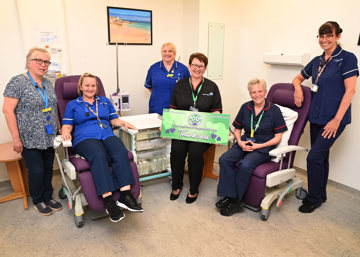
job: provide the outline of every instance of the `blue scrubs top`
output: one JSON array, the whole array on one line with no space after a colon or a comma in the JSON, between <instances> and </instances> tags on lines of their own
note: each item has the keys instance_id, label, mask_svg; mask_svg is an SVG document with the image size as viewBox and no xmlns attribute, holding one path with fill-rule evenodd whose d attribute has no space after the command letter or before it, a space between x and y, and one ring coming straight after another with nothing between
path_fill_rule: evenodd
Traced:
<instances>
[{"instance_id":1,"label":"blue scrubs top","mask_svg":"<svg viewBox=\"0 0 360 257\"><path fill-rule=\"evenodd\" d=\"M268 141L272 139L275 134L287 131L287 127L279 107L265 100L265 104L263 109L264 113L260 122L258 128L254 134L254 137L257 143L263 143ZM246 141L250 138L251 128L251 114L253 113L254 117L253 124L254 129L261 115L261 111L256 117L255 114L254 101L250 101L243 104L240 109L232 125L237 129L244 129L245 133L241 138L241 140ZM256 151L267 154L271 150L275 148L275 146L271 146L263 148L256 150Z\"/></svg>"},{"instance_id":2,"label":"blue scrubs top","mask_svg":"<svg viewBox=\"0 0 360 257\"><path fill-rule=\"evenodd\" d=\"M109 137L114 135L110 121L111 120L118 118L116 111L108 98L101 96L95 96L95 100L92 105L86 102L86 103L96 114L96 100L98 103L98 115L102 123L108 127L106 128L101 128L97 119L96 115L90 111L83 100L82 95L67 104L62 123L64 125L72 125L74 129L73 132L73 146L86 139L95 139L104 140Z\"/></svg>"},{"instance_id":3,"label":"blue scrubs top","mask_svg":"<svg viewBox=\"0 0 360 257\"><path fill-rule=\"evenodd\" d=\"M342 49L339 45L337 47L332 55L332 59L328 62L323 72L320 76L317 83L318 88L318 92L313 94L309 117L309 122L320 125L325 125L334 118L340 105L340 103L345 92L345 87L344 80L353 76L358 76L359 72L357 64L357 59L355 55ZM321 56L317 56L308 63L301 72L302 76L306 79L312 77L312 83L315 83L319 70L320 62L323 68L325 61L325 52ZM351 105L346 112L341 122L341 125L346 125L351 123Z\"/></svg>"},{"instance_id":4,"label":"blue scrubs top","mask_svg":"<svg viewBox=\"0 0 360 257\"><path fill-rule=\"evenodd\" d=\"M170 101L176 82L184 78L191 77L188 68L183 64L179 62L175 61L169 73L166 69L162 60L152 65L148 71L145 83L145 87L152 90L149 102L149 113L157 113L162 115L164 108L169 108Z\"/></svg>"}]
</instances>

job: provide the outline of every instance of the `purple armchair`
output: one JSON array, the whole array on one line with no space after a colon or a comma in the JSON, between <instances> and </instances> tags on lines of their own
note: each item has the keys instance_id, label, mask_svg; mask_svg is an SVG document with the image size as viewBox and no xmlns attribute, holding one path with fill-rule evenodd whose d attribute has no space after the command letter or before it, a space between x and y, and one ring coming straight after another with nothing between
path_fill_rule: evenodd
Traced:
<instances>
[{"instance_id":1,"label":"purple armchair","mask_svg":"<svg viewBox=\"0 0 360 257\"><path fill-rule=\"evenodd\" d=\"M72 163L76 170L81 187L82 192L91 210L96 211L104 211L105 209L104 203L100 196L98 196L96 190L89 163L84 159L75 155L71 151L69 147L67 156L70 163ZM77 90L77 85L80 78L78 74L73 76L68 76L57 79L55 83L55 90L57 95L58 105L58 112L60 121L62 120L67 103L72 100L78 97ZM83 226L82 217L82 206L80 197L76 197L78 193L79 188L73 188L76 186L69 186L69 182L62 173L63 183L62 189L59 192L59 197L64 199L67 197L69 201L68 204L69 209L71 209L73 205L72 201L75 199L75 222L78 227ZM131 191L136 199L140 196L140 188L139 177L137 167L134 161L133 154L128 150L128 155L135 182L131 187ZM104 88L101 81L97 76L98 86L98 96L105 96ZM112 195L115 201L119 199L120 194L119 190ZM64 160L58 164L61 166L66 166L66 159L64 164ZM59 168L62 172L62 168Z\"/></svg>"},{"instance_id":2,"label":"purple armchair","mask_svg":"<svg viewBox=\"0 0 360 257\"><path fill-rule=\"evenodd\" d=\"M261 219L266 220L269 215L269 206L264 207L263 201L267 192L266 189L266 184L267 176L272 173L281 170L292 169L295 155L295 152L291 152L292 158L288 152L281 162L277 163L272 161L259 165L253 172L249 185L243 199L249 209L258 211L262 207ZM308 115L310 108L312 95L311 94L310 88L302 86L304 95L304 102L300 108L297 107L294 102L294 88L292 84L288 83L280 83L272 85L268 93L267 98L270 102L292 109L298 113L298 117L295 123L288 142L288 146L297 146L308 119ZM302 185L302 180L300 185L298 181L298 188L302 191L298 191L297 194L301 194L303 195L298 197L303 197L304 191L301 187ZM278 206L280 206L282 202L278 201ZM302 149L294 149L298 151ZM282 166L280 170L280 165Z\"/></svg>"}]
</instances>

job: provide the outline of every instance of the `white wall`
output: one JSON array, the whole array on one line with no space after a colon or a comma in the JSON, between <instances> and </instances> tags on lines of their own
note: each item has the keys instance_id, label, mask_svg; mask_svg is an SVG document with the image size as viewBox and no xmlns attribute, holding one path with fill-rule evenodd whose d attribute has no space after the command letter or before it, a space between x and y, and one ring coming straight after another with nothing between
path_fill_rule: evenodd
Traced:
<instances>
[{"instance_id":1,"label":"white wall","mask_svg":"<svg viewBox=\"0 0 360 257\"><path fill-rule=\"evenodd\" d=\"M341 5L335 0L322 1L262 0L247 1L227 0L222 1L212 0L181 0L175 1L155 0L151 1L141 0L126 0L122 1L110 0L99 1L95 0L64 0L71 74L80 74L84 72L91 72L96 74L103 80L107 94L116 90L115 46L107 46L106 6L115 6L153 10L153 46L119 46L119 77L121 90L130 92L132 103L130 112L122 115L147 113L149 95L143 86L148 67L156 61L160 60L160 48L163 42L171 41L175 43L182 63L187 64L189 55L197 51L207 54L208 30L208 22L225 23L225 39L223 80L215 80L221 91L225 113L230 113L233 119L241 104L249 99L246 87L248 80L253 77L263 77L270 85L277 82L291 82L292 78L300 71L301 67L270 66L262 63L262 55L266 52L309 52L312 58L322 52L315 37L319 26L327 20L337 20L344 30L341 41L344 48L355 53L360 59L360 48L356 45L359 34L360 22L358 15L360 2L356 0L343 1ZM10 77L24 71L25 58L17 14L15 0L2 0L0 6L0 31L2 40L0 50L1 56L8 60L7 64L2 62L0 72L0 89L2 93ZM331 150L330 178L346 185L360 189L360 175L355 166L359 151L351 151L360 140L356 133L360 128L360 113L359 92L353 100L353 122L346 130ZM3 115L0 115L0 143L11 140ZM297 154L296 166L306 168L305 154ZM309 147L309 133L307 128L300 144ZM4 168L0 166L0 179L5 176ZM1 97L0 103L2 107L3 98ZM50 12L53 10L40 10Z\"/></svg>"}]
</instances>

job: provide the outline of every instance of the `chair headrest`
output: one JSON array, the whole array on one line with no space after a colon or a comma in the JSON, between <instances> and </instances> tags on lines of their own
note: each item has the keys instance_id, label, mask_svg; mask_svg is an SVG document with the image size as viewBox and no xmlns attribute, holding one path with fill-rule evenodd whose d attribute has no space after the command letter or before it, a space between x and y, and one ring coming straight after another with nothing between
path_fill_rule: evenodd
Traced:
<instances>
[{"instance_id":1,"label":"chair headrest","mask_svg":"<svg viewBox=\"0 0 360 257\"><path fill-rule=\"evenodd\" d=\"M293 90L289 90L285 88L276 88L276 93L271 95L271 102L275 104L275 103L282 106L285 106L292 109L297 108L294 101L294 92Z\"/></svg>"},{"instance_id":2,"label":"chair headrest","mask_svg":"<svg viewBox=\"0 0 360 257\"><path fill-rule=\"evenodd\" d=\"M77 98L79 96L77 92L77 82L64 82L63 89L63 98L68 100L72 100Z\"/></svg>"}]
</instances>

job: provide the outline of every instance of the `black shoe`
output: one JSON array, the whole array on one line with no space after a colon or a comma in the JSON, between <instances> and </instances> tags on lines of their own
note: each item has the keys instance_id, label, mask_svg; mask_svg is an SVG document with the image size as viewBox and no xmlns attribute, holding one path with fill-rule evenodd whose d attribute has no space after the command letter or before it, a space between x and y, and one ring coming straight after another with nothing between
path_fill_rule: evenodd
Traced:
<instances>
[{"instance_id":1,"label":"black shoe","mask_svg":"<svg viewBox=\"0 0 360 257\"><path fill-rule=\"evenodd\" d=\"M303 199L306 201L303 201L303 205L298 208L299 212L306 213L311 213L317 208L321 206L322 202L317 202L319 203L312 202L308 200L305 200L307 198Z\"/></svg>"},{"instance_id":2,"label":"black shoe","mask_svg":"<svg viewBox=\"0 0 360 257\"><path fill-rule=\"evenodd\" d=\"M52 214L53 214L53 212L51 208L47 206L44 202L39 202L41 203L34 204L34 209L40 213L41 215L48 216Z\"/></svg>"},{"instance_id":3,"label":"black shoe","mask_svg":"<svg viewBox=\"0 0 360 257\"><path fill-rule=\"evenodd\" d=\"M215 205L218 209L223 209L227 207L231 202L230 203L230 198L228 197L224 197L224 198L218 201Z\"/></svg>"},{"instance_id":4,"label":"black shoe","mask_svg":"<svg viewBox=\"0 0 360 257\"><path fill-rule=\"evenodd\" d=\"M112 199L110 200L104 201L105 203L106 213L110 216L110 220L113 222L117 222L121 220L125 217L125 215ZM112 197L111 195L110 197Z\"/></svg>"},{"instance_id":5,"label":"black shoe","mask_svg":"<svg viewBox=\"0 0 360 257\"><path fill-rule=\"evenodd\" d=\"M224 216L230 216L237 212L242 210L244 205L245 204L241 201L236 201L238 202L230 202L230 204L226 207L220 210L220 214Z\"/></svg>"},{"instance_id":6,"label":"black shoe","mask_svg":"<svg viewBox=\"0 0 360 257\"><path fill-rule=\"evenodd\" d=\"M309 203L309 202L307 198L305 198L302 200L302 204L306 204ZM322 198L321 201L321 203L324 203L328 200L326 199Z\"/></svg>"},{"instance_id":7,"label":"black shoe","mask_svg":"<svg viewBox=\"0 0 360 257\"><path fill-rule=\"evenodd\" d=\"M116 205L120 207L128 210L132 212L143 212L143 210L138 204L131 193L129 194L123 195L122 194L120 198L116 203Z\"/></svg>"},{"instance_id":8,"label":"black shoe","mask_svg":"<svg viewBox=\"0 0 360 257\"><path fill-rule=\"evenodd\" d=\"M52 199L49 201L45 202L45 204L53 210L58 211L62 209L63 209L63 208L60 202L58 202L53 199Z\"/></svg>"},{"instance_id":9,"label":"black shoe","mask_svg":"<svg viewBox=\"0 0 360 257\"><path fill-rule=\"evenodd\" d=\"M181 188L178 194L174 194L171 192L170 196L170 200L173 201L177 199L178 199L179 196L181 192Z\"/></svg>"},{"instance_id":10,"label":"black shoe","mask_svg":"<svg viewBox=\"0 0 360 257\"><path fill-rule=\"evenodd\" d=\"M189 193L186 198L186 203L189 204L190 204L196 201L198 194L197 196L197 193L195 197L191 197L190 198Z\"/></svg>"}]
</instances>

